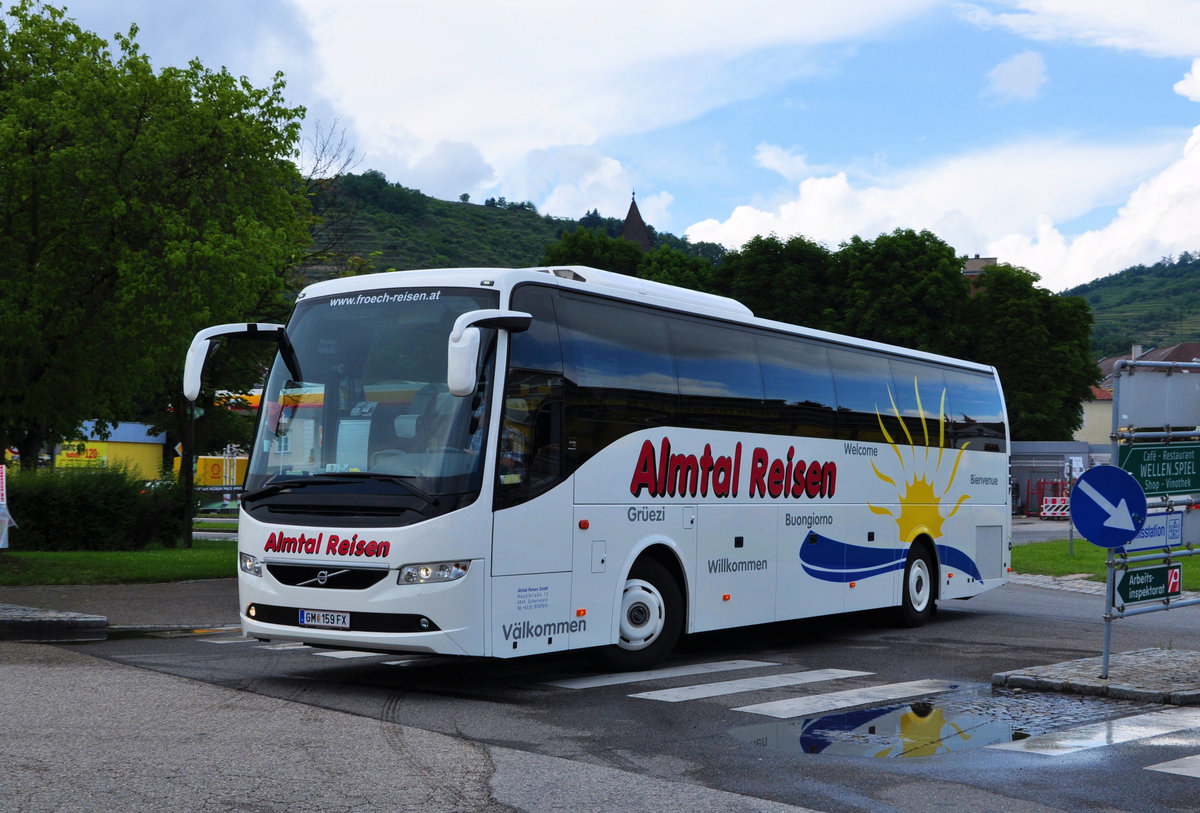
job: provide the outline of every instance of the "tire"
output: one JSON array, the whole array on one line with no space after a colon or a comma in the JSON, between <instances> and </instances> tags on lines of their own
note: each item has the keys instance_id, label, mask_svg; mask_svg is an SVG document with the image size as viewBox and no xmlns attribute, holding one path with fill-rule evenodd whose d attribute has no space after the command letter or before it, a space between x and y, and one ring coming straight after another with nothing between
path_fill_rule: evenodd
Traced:
<instances>
[{"instance_id":1,"label":"tire","mask_svg":"<svg viewBox=\"0 0 1200 813\"><path fill-rule=\"evenodd\" d=\"M935 587L934 568L929 553L924 547L912 546L905 567L902 588L902 602L899 614L899 619L903 625L910 627L922 626L931 616L935 609Z\"/></svg>"},{"instance_id":2,"label":"tire","mask_svg":"<svg viewBox=\"0 0 1200 813\"><path fill-rule=\"evenodd\" d=\"M683 627L683 598L678 584L665 566L652 559L643 559L635 563L625 584L621 600L619 624L619 642L615 645L603 647L594 651L593 660L599 667L613 671L626 671L647 669L659 663L673 650L681 635Z\"/></svg>"}]
</instances>

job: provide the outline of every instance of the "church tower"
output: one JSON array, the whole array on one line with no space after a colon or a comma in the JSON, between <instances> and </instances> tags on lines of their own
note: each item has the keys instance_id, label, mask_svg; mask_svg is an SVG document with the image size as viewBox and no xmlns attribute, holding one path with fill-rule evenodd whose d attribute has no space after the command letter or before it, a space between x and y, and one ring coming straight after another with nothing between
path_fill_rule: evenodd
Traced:
<instances>
[{"instance_id":1,"label":"church tower","mask_svg":"<svg viewBox=\"0 0 1200 813\"><path fill-rule=\"evenodd\" d=\"M634 192L629 210L621 229L619 237L627 239L639 245L645 251L651 251L654 247L646 225L637 206Z\"/></svg>"}]
</instances>

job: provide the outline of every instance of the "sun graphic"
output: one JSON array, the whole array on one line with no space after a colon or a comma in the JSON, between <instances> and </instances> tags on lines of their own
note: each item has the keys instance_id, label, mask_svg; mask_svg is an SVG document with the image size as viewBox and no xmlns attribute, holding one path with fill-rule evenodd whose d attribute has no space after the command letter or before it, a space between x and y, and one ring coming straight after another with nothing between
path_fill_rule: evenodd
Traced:
<instances>
[{"instance_id":1,"label":"sun graphic","mask_svg":"<svg viewBox=\"0 0 1200 813\"><path fill-rule=\"evenodd\" d=\"M888 392L892 410L907 440L906 445L891 437L878 410L876 415L885 438L896 456L903 476L903 486L885 474L872 462L874 473L882 481L896 488L900 507L898 515L890 507L867 504L872 513L893 517L898 525L900 542L910 543L923 532L934 539L942 537L942 524L955 514L970 495L963 494L945 517L941 513L941 503L954 485L960 462L968 444L958 449L943 488L938 492L938 483L942 475L943 462L947 462L945 437L946 415L945 410L946 390L943 389L937 418L938 434L935 460L930 440L930 426L922 404L918 382L914 376L914 389L919 417L908 419L919 422L924 441L922 447L915 444L909 425L901 414L890 387Z\"/></svg>"}]
</instances>

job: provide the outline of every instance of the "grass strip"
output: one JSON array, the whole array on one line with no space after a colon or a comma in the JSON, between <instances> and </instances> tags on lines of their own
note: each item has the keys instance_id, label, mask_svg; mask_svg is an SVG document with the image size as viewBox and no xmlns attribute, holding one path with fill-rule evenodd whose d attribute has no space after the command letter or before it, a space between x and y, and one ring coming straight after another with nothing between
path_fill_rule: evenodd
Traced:
<instances>
[{"instance_id":1,"label":"grass strip","mask_svg":"<svg viewBox=\"0 0 1200 813\"><path fill-rule=\"evenodd\" d=\"M79 584L108 584L179 581L214 578L230 578L236 575L237 544L235 539L206 540L196 539L191 548L173 548L151 547L136 551L21 551L7 550L0 552L0 586Z\"/></svg>"},{"instance_id":2,"label":"grass strip","mask_svg":"<svg viewBox=\"0 0 1200 813\"><path fill-rule=\"evenodd\" d=\"M1024 574L1054 576L1063 576L1077 574L1087 574L1089 578L1101 582L1105 580L1107 551L1086 541L1076 539L1071 554L1069 542L1065 540L1015 545L1012 550L1012 567L1015 572ZM1200 556L1173 560L1182 563L1183 590L1200 591ZM1131 568L1154 566L1154 561L1142 563L1135 563Z\"/></svg>"}]
</instances>

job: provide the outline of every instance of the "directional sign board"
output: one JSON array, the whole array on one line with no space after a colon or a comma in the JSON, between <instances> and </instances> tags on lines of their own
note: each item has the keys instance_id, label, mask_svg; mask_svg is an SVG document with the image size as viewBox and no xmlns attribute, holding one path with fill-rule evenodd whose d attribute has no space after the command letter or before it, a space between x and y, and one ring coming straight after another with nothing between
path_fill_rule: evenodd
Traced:
<instances>
[{"instance_id":1,"label":"directional sign board","mask_svg":"<svg viewBox=\"0 0 1200 813\"><path fill-rule=\"evenodd\" d=\"M1183 544L1182 535L1183 513L1175 512L1173 513L1150 513L1137 535L1124 546L1127 554L1178 547Z\"/></svg>"},{"instance_id":2,"label":"directional sign board","mask_svg":"<svg viewBox=\"0 0 1200 813\"><path fill-rule=\"evenodd\" d=\"M1138 481L1147 495L1162 495L1200 492L1200 443L1174 443L1170 444L1127 444L1119 447L1119 466L1131 473Z\"/></svg>"},{"instance_id":3,"label":"directional sign board","mask_svg":"<svg viewBox=\"0 0 1200 813\"><path fill-rule=\"evenodd\" d=\"M1126 604L1175 598L1182 596L1181 579L1181 565L1177 563L1133 569L1119 573L1116 588L1117 593Z\"/></svg>"},{"instance_id":4,"label":"directional sign board","mask_svg":"<svg viewBox=\"0 0 1200 813\"><path fill-rule=\"evenodd\" d=\"M1070 508L1071 520L1087 540L1100 547L1109 548L1122 547L1136 536L1144 524L1147 512L1146 496L1138 482L1127 472L1115 466L1101 464L1086 471L1076 481L1070 496Z\"/></svg>"}]
</instances>

